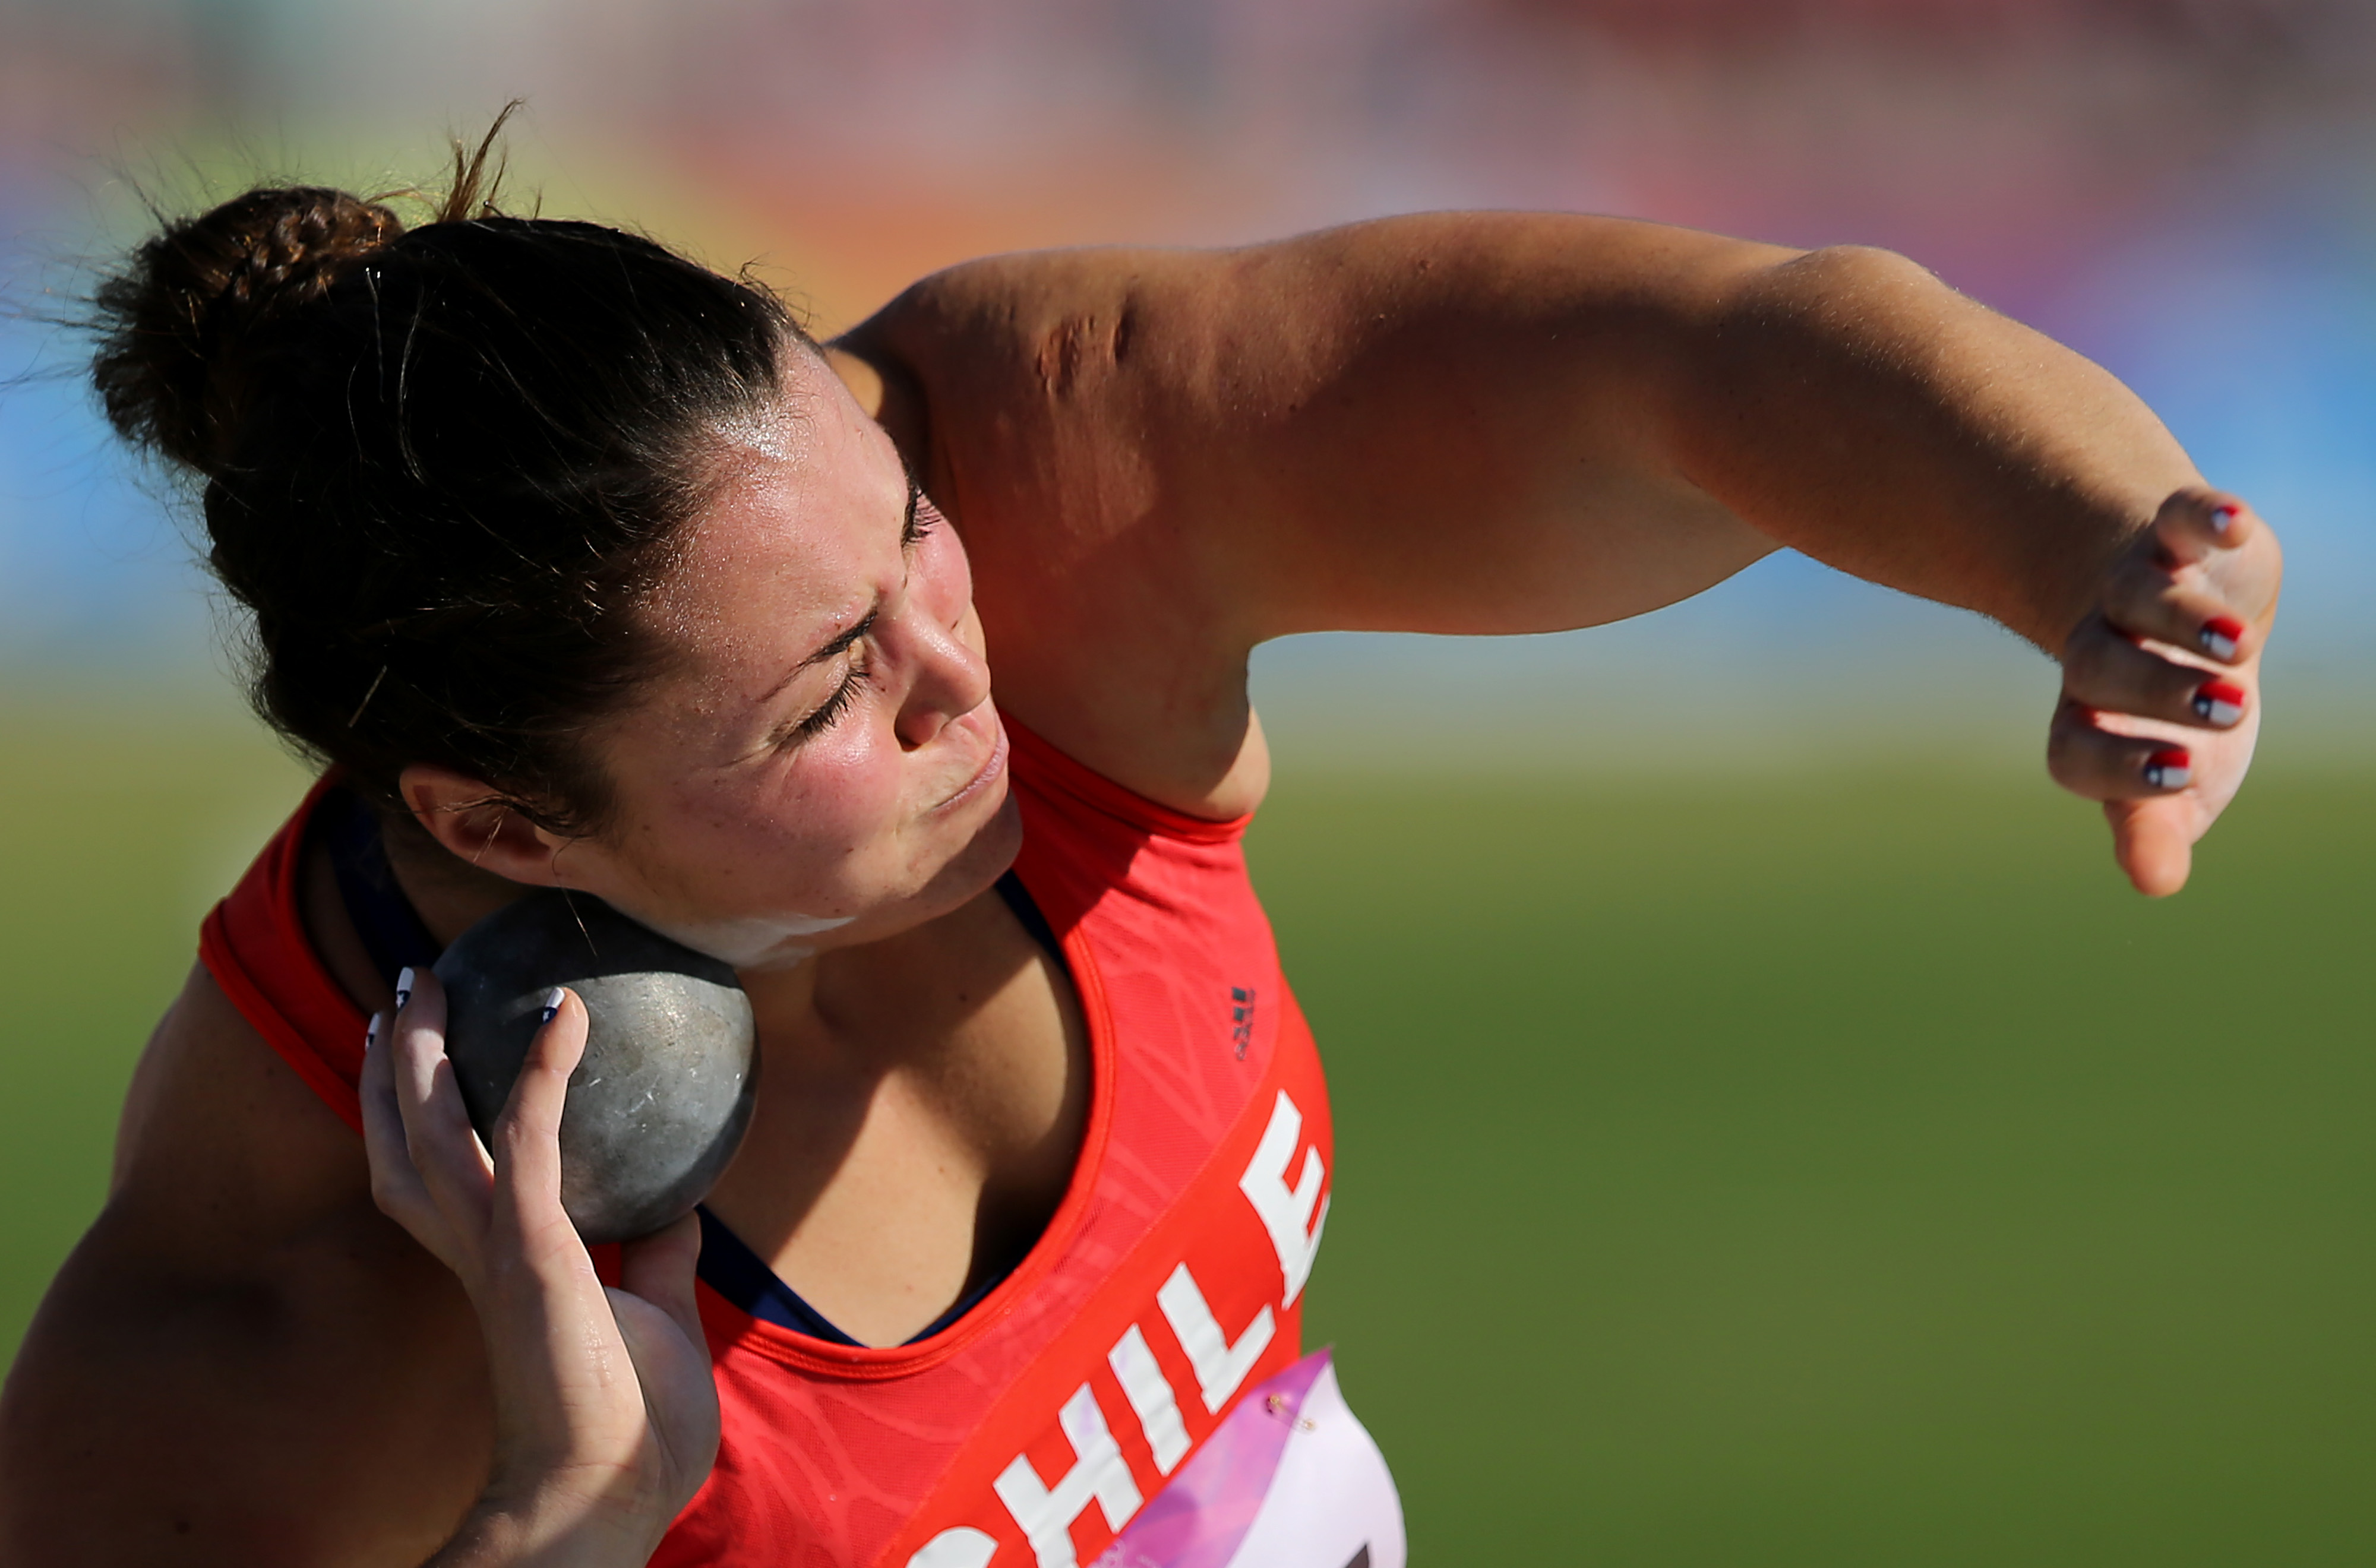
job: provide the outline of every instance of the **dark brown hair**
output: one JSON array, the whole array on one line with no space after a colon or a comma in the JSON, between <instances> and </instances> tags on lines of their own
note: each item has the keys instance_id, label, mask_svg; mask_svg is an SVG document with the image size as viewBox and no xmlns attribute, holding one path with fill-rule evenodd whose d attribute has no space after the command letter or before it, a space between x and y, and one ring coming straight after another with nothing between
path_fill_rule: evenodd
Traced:
<instances>
[{"instance_id":1,"label":"dark brown hair","mask_svg":"<svg viewBox=\"0 0 2376 1568\"><path fill-rule=\"evenodd\" d=\"M259 186L196 218L168 223L97 289L95 385L116 430L200 475L209 568L251 618L244 671L255 708L280 733L390 807L404 766L434 763L485 780L533 821L565 833L598 828L610 800L582 737L661 656L633 612L670 559L671 539L701 502L714 424L759 412L778 398L786 352L808 339L769 291L708 270L641 236L592 223L506 216L494 208L487 165L493 131L471 157L457 147L455 184L430 220L409 230L387 202L315 186Z\"/></svg>"}]
</instances>

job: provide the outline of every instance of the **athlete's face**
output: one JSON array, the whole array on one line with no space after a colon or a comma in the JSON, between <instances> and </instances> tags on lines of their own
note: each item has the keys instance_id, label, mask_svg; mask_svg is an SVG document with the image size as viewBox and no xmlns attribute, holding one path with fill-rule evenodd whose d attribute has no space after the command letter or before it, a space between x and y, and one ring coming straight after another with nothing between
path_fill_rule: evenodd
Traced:
<instances>
[{"instance_id":1,"label":"athlete's face","mask_svg":"<svg viewBox=\"0 0 2376 1568\"><path fill-rule=\"evenodd\" d=\"M732 476L692 529L681 564L655 594L647 612L674 658L596 738L615 792L616 816L597 838L572 843L554 862L564 878L692 944L745 968L781 967L816 949L882 936L951 909L990 884L1013 858L1020 835L1006 785L1006 742L994 708L966 555L953 529L912 491L894 445L814 355L795 353L783 419L726 433Z\"/></svg>"}]
</instances>

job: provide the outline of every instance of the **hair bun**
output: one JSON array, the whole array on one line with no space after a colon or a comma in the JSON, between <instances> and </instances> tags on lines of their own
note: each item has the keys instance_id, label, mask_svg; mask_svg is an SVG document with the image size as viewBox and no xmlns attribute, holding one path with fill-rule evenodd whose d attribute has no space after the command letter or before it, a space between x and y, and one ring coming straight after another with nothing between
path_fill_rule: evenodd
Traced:
<instances>
[{"instance_id":1,"label":"hair bun","mask_svg":"<svg viewBox=\"0 0 2376 1568\"><path fill-rule=\"evenodd\" d=\"M193 219L172 223L135 252L125 269L103 280L93 295L101 340L93 375L110 421L121 434L213 477L231 457L246 400L243 369L257 332L324 295L338 279L403 234L404 224L389 208L333 188L259 187Z\"/></svg>"}]
</instances>

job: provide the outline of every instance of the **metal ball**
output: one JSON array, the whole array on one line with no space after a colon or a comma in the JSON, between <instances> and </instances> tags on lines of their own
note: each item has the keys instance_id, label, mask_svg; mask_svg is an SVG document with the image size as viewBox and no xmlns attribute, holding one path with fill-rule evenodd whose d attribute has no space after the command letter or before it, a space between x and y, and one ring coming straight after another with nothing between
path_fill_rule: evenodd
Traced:
<instances>
[{"instance_id":1,"label":"metal ball","mask_svg":"<svg viewBox=\"0 0 2376 1568\"><path fill-rule=\"evenodd\" d=\"M482 1138L487 1138L509 1095L538 1027L543 999L553 986L567 986L582 998L590 1017L585 1055L569 1079L560 1133L563 1206L588 1244L626 1240L659 1229L693 1208L707 1193L739 1148L754 1107L757 1066L754 1011L730 967L649 930L591 896L549 889L530 895L474 924L434 965L448 1000L446 1047L466 1109Z\"/></svg>"}]
</instances>

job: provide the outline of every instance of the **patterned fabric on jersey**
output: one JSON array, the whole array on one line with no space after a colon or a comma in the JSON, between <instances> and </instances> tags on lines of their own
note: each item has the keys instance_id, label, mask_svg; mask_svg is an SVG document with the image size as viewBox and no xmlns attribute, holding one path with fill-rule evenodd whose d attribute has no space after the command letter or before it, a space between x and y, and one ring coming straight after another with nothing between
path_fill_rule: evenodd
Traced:
<instances>
[{"instance_id":1,"label":"patterned fabric on jersey","mask_svg":"<svg viewBox=\"0 0 2376 1568\"><path fill-rule=\"evenodd\" d=\"M1025 842L1015 870L1061 945L1088 1025L1092 1104L1074 1182L1044 1234L1003 1283L941 1333L902 1347L841 1346L749 1316L706 1286L699 1294L725 1421L719 1463L652 1560L655 1564L911 1568L1057 1568L1093 1560L1111 1568L1402 1568L1402 1522L1383 1459L1343 1402L1327 1354L1301 1355L1301 1301L1328 1209L1334 1152L1320 1063L1244 869L1241 821L1218 824L1165 810L1088 770L1007 719ZM355 1127L363 1021L304 941L296 882L305 822L319 788L203 926L200 955L229 998L330 1106Z\"/></svg>"}]
</instances>

